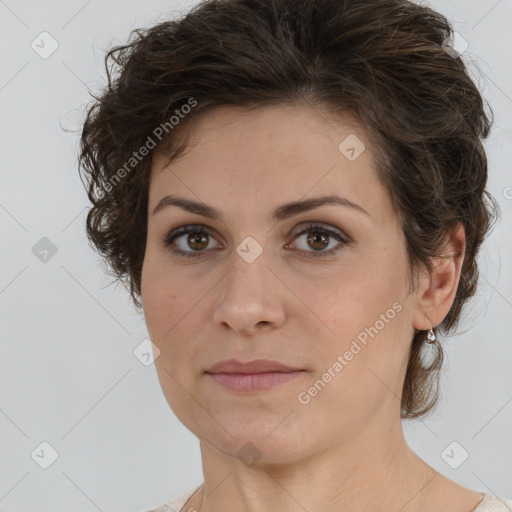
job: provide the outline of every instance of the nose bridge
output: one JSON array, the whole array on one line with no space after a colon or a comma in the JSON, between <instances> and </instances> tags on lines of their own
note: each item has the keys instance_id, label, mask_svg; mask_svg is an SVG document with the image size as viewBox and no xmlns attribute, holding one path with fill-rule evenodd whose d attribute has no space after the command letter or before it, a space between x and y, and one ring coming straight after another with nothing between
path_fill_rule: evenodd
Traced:
<instances>
[{"instance_id":1,"label":"nose bridge","mask_svg":"<svg viewBox=\"0 0 512 512\"><path fill-rule=\"evenodd\" d=\"M264 283L268 281L268 276L266 275L269 271L267 267L268 263L268 253L264 251L262 246L251 237L247 237L237 246L233 256L232 269L228 276L229 288L231 292L239 293L241 290L243 296L248 295L255 295L264 289Z\"/></svg>"},{"instance_id":2,"label":"nose bridge","mask_svg":"<svg viewBox=\"0 0 512 512\"><path fill-rule=\"evenodd\" d=\"M257 247L249 240L241 243L233 254L231 269L225 277L221 291L214 313L214 321L226 325L237 331L248 331L259 323L268 323L277 324L283 320L283 306L278 303L279 293L272 286L272 281L274 277L268 267L268 254L261 250L255 257Z\"/></svg>"}]
</instances>

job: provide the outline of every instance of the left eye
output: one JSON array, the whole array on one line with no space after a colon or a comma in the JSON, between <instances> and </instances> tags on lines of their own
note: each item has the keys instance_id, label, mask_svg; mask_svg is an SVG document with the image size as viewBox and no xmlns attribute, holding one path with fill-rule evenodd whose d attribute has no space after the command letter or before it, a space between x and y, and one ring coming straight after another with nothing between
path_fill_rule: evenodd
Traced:
<instances>
[{"instance_id":1,"label":"left eye","mask_svg":"<svg viewBox=\"0 0 512 512\"><path fill-rule=\"evenodd\" d=\"M311 225L306 228L297 234L294 240L298 239L304 235L308 235L305 239L306 244L314 250L312 251L301 249L303 251L315 257L327 256L340 250L343 245L347 243L347 240L343 237L341 233L330 230L320 225ZM335 248L332 247L328 250L323 250L329 246L329 239L335 239L338 243L333 245Z\"/></svg>"},{"instance_id":2,"label":"left eye","mask_svg":"<svg viewBox=\"0 0 512 512\"><path fill-rule=\"evenodd\" d=\"M212 239L214 240L214 236L203 225L188 225L176 229L167 235L163 241L163 245L169 248L172 253L182 257L193 257L202 256L206 249L216 249L221 246L209 247ZM298 248L302 252L315 257L327 256L340 250L342 246L348 243L348 242L341 232L334 231L326 228L321 225L310 225L295 235L293 242L299 239L304 235L309 235L304 240L312 250L302 249ZM182 248L176 241L180 240L184 235L188 235L184 242L182 240ZM187 250L187 245L193 249L192 251ZM337 243L332 246L333 238ZM178 248L171 248L174 243ZM328 250L324 250L330 245L332 245ZM288 244L284 247L288 248L291 244Z\"/></svg>"}]
</instances>

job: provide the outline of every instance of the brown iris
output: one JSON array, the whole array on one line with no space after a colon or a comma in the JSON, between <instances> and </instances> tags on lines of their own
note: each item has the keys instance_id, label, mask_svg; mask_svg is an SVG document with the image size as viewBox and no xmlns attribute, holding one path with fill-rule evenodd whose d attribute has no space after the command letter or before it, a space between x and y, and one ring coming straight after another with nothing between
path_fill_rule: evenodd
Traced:
<instances>
[{"instance_id":1,"label":"brown iris","mask_svg":"<svg viewBox=\"0 0 512 512\"><path fill-rule=\"evenodd\" d=\"M207 234L199 233L201 234L195 233L191 234L187 237L187 242L189 243L190 247L194 249L195 250L200 250L205 248L208 244ZM199 246L194 245L199 243Z\"/></svg>"},{"instance_id":2,"label":"brown iris","mask_svg":"<svg viewBox=\"0 0 512 512\"><path fill-rule=\"evenodd\" d=\"M308 236L307 241L308 239L308 244L310 244L313 249L318 250L324 249L328 244L328 240L329 236L324 233L320 231L312 231L310 235ZM315 244L317 244L320 243L322 247L315 247Z\"/></svg>"}]
</instances>

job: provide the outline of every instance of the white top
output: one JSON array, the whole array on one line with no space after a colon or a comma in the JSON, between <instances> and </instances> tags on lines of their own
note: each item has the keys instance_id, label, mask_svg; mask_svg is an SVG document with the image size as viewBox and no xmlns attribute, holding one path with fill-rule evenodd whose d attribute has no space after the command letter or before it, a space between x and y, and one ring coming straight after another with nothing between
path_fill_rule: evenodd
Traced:
<instances>
[{"instance_id":1,"label":"white top","mask_svg":"<svg viewBox=\"0 0 512 512\"><path fill-rule=\"evenodd\" d=\"M483 499L471 512L512 512L512 500L488 494L482 492ZM201 484L191 490L156 508L146 511L149 512L180 512L187 501L202 485ZM183 510L182 512L188 512L187 510Z\"/></svg>"}]
</instances>

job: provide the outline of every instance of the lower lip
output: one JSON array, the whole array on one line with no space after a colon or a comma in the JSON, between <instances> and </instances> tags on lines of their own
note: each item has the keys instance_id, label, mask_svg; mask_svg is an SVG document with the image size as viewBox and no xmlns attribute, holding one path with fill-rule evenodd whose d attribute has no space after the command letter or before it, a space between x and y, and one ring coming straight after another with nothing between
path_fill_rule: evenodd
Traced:
<instances>
[{"instance_id":1,"label":"lower lip","mask_svg":"<svg viewBox=\"0 0 512 512\"><path fill-rule=\"evenodd\" d=\"M249 374L221 373L215 373L209 374L216 382L233 391L249 393L268 390L290 381L302 375L305 371L282 372L273 372Z\"/></svg>"}]
</instances>

